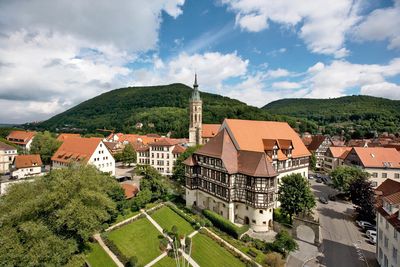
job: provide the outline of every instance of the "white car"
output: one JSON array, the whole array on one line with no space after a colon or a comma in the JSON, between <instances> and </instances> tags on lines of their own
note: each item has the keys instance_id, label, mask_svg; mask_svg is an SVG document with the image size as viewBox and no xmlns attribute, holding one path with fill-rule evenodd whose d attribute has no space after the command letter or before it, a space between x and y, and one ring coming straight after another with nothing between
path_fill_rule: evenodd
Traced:
<instances>
[{"instance_id":1,"label":"white car","mask_svg":"<svg viewBox=\"0 0 400 267\"><path fill-rule=\"evenodd\" d=\"M374 225L368 222L364 221L356 221L356 223L357 223L359 227L363 228L368 227L374 227Z\"/></svg>"},{"instance_id":2,"label":"white car","mask_svg":"<svg viewBox=\"0 0 400 267\"><path fill-rule=\"evenodd\" d=\"M370 235L369 240L372 244L376 244L376 234L375 236L371 236Z\"/></svg>"},{"instance_id":3,"label":"white car","mask_svg":"<svg viewBox=\"0 0 400 267\"><path fill-rule=\"evenodd\" d=\"M366 235L369 239L371 237L376 237L377 233L375 230L367 230Z\"/></svg>"}]
</instances>

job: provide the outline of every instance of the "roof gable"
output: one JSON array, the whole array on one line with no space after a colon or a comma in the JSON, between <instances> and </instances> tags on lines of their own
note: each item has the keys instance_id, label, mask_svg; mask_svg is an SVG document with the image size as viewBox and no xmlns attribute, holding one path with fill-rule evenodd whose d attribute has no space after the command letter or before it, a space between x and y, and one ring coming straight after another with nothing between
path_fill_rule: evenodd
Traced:
<instances>
[{"instance_id":1,"label":"roof gable","mask_svg":"<svg viewBox=\"0 0 400 267\"><path fill-rule=\"evenodd\" d=\"M74 160L77 161L83 161L87 162L96 150L98 146L102 141L101 138L67 138L56 152L51 159L52 161L69 162ZM105 149L107 147L104 145Z\"/></svg>"},{"instance_id":2,"label":"roof gable","mask_svg":"<svg viewBox=\"0 0 400 267\"><path fill-rule=\"evenodd\" d=\"M42 166L42 162L40 156L41 155L35 154L31 155L17 155L14 160L14 165L17 169L24 168L34 167L38 167Z\"/></svg>"}]
</instances>

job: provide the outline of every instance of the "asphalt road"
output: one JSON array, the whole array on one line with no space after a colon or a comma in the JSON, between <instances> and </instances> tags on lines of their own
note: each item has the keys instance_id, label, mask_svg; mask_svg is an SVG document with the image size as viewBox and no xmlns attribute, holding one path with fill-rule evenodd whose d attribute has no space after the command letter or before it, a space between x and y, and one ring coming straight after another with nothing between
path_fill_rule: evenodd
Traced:
<instances>
[{"instance_id":1,"label":"asphalt road","mask_svg":"<svg viewBox=\"0 0 400 267\"><path fill-rule=\"evenodd\" d=\"M368 243L364 234L356 225L353 218L353 207L351 203L338 200L329 202L328 204L322 204L317 199L317 210L319 214L319 218L321 227L322 243L320 250L323 255L319 260L322 266L333 267L355 267L376 266L375 255L375 246ZM324 184L315 182L315 180L311 180L311 185L316 197L325 196L327 199L329 194L335 193L335 190Z\"/></svg>"}]
</instances>

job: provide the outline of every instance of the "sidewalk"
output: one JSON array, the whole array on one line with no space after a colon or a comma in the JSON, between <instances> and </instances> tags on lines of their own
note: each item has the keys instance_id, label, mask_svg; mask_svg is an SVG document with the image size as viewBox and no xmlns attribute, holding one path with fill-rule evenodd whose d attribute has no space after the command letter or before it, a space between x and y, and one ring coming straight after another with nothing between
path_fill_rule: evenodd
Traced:
<instances>
[{"instance_id":1,"label":"sidewalk","mask_svg":"<svg viewBox=\"0 0 400 267\"><path fill-rule=\"evenodd\" d=\"M118 267L124 267L124 266L119 260L113 252L106 246L101 237L100 234L95 234L94 237L97 241L99 244L103 249L110 257L115 263Z\"/></svg>"}]
</instances>

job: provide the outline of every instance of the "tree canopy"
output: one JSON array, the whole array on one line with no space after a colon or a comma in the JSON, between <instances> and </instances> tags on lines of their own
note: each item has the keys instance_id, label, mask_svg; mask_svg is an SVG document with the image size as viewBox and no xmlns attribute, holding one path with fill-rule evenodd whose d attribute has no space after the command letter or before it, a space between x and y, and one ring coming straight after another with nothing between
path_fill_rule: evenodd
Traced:
<instances>
[{"instance_id":1,"label":"tree canopy","mask_svg":"<svg viewBox=\"0 0 400 267\"><path fill-rule=\"evenodd\" d=\"M32 142L31 147L29 152L32 154L40 154L42 160L44 164L50 164L51 162L51 158L56 151L61 146L62 142L57 140L50 132L46 131L44 132L38 132L35 136Z\"/></svg>"},{"instance_id":2,"label":"tree canopy","mask_svg":"<svg viewBox=\"0 0 400 267\"><path fill-rule=\"evenodd\" d=\"M352 181L349 187L349 190L352 202L356 207L356 211L358 215L359 219L368 221L372 222L375 220L374 197L374 192L370 181L362 177L358 177Z\"/></svg>"},{"instance_id":3,"label":"tree canopy","mask_svg":"<svg viewBox=\"0 0 400 267\"><path fill-rule=\"evenodd\" d=\"M335 170L331 172L331 176L333 183L333 187L345 193L350 193L349 188L350 190L350 185L352 181L358 178L361 178L365 180L369 177L369 173L366 172L359 168L350 166L340 166L335 169Z\"/></svg>"},{"instance_id":4,"label":"tree canopy","mask_svg":"<svg viewBox=\"0 0 400 267\"><path fill-rule=\"evenodd\" d=\"M282 177L278 192L278 200L281 204L281 208L282 212L290 216L290 222L292 222L292 216L298 214L302 212L310 212L314 208L316 204L314 196L306 179L299 174L290 174Z\"/></svg>"},{"instance_id":5,"label":"tree canopy","mask_svg":"<svg viewBox=\"0 0 400 267\"><path fill-rule=\"evenodd\" d=\"M10 187L6 194L0 198L0 257L0 262L6 263L11 266L37 266L41 265L58 266L83 264L81 253L85 244L94 233L102 228L104 223L111 222L117 215L116 202L123 197L123 192L117 182L109 175L101 173L92 166L74 165L68 168L53 170L46 176L38 177L33 181L16 184Z\"/></svg>"},{"instance_id":6,"label":"tree canopy","mask_svg":"<svg viewBox=\"0 0 400 267\"><path fill-rule=\"evenodd\" d=\"M124 148L119 157L119 158L125 165L129 165L133 163L136 163L137 159L137 155L135 150L131 144L129 142Z\"/></svg>"}]
</instances>

